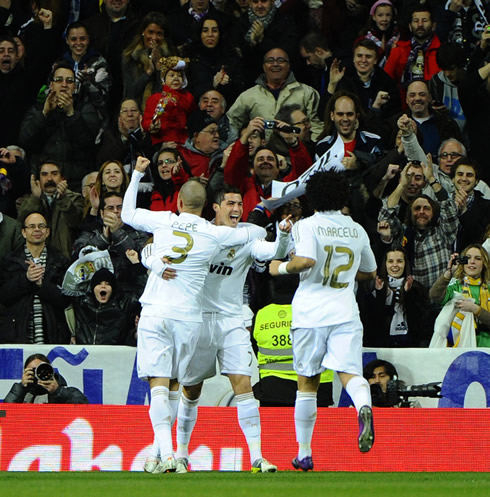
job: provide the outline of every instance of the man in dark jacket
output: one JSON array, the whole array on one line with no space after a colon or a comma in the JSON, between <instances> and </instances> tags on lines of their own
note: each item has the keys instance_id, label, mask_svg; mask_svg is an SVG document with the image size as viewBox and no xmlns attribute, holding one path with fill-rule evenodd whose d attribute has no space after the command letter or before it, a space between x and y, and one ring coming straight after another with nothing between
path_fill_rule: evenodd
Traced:
<instances>
[{"instance_id":1,"label":"man in dark jacket","mask_svg":"<svg viewBox=\"0 0 490 497\"><path fill-rule=\"evenodd\" d=\"M81 391L74 387L68 387L65 379L58 373L53 371L49 360L44 354L33 354L26 359L23 374L20 382L14 384L4 400L4 403L42 403L65 404L88 404L87 398ZM42 365L39 369L38 365Z\"/></svg>"},{"instance_id":2,"label":"man in dark jacket","mask_svg":"<svg viewBox=\"0 0 490 497\"><path fill-rule=\"evenodd\" d=\"M106 268L100 268L93 276L90 282L90 288L85 296L78 298L74 301L74 310L76 323L75 332L75 340L76 344L99 345L136 345L134 338L134 327L136 313L139 308L137 300L118 293L114 274Z\"/></svg>"},{"instance_id":3,"label":"man in dark jacket","mask_svg":"<svg viewBox=\"0 0 490 497\"><path fill-rule=\"evenodd\" d=\"M69 262L60 252L46 245L50 232L46 219L39 213L32 213L25 218L22 230L25 244L4 257L0 269L0 343L29 343L68 344L70 338L64 315L64 308L68 305L61 292L60 287Z\"/></svg>"},{"instance_id":4,"label":"man in dark jacket","mask_svg":"<svg viewBox=\"0 0 490 497\"><path fill-rule=\"evenodd\" d=\"M75 93L75 75L69 64L62 62L54 69L50 84L50 91L43 106L35 105L29 109L22 123L19 135L19 142L28 153L32 154L32 165L35 172L43 160L47 157L60 163L64 169L65 177L74 191L80 191L82 178L88 173L92 171L95 157L95 139L99 130L100 124L99 116L95 107L87 102L81 102Z\"/></svg>"}]
</instances>

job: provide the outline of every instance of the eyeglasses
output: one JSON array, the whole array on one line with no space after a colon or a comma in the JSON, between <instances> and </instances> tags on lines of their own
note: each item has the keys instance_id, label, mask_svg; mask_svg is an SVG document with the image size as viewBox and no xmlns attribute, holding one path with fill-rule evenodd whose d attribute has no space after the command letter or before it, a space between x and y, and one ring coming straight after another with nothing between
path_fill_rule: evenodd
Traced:
<instances>
[{"instance_id":1,"label":"eyeglasses","mask_svg":"<svg viewBox=\"0 0 490 497\"><path fill-rule=\"evenodd\" d=\"M157 163L158 167L159 166L166 164L175 164L177 161L173 159L166 159L164 160L159 160Z\"/></svg>"},{"instance_id":2,"label":"eyeglasses","mask_svg":"<svg viewBox=\"0 0 490 497\"><path fill-rule=\"evenodd\" d=\"M129 109L124 109L120 110L120 114L138 113L139 111L140 110L136 108L133 108Z\"/></svg>"},{"instance_id":3,"label":"eyeglasses","mask_svg":"<svg viewBox=\"0 0 490 497\"><path fill-rule=\"evenodd\" d=\"M46 224L42 223L38 224L30 224L25 226L24 228L30 230L39 229L43 230L49 227Z\"/></svg>"},{"instance_id":4,"label":"eyeglasses","mask_svg":"<svg viewBox=\"0 0 490 497\"><path fill-rule=\"evenodd\" d=\"M219 130L218 128L214 128L210 130L206 130L204 129L200 131L202 132L208 133L214 136L219 134Z\"/></svg>"},{"instance_id":5,"label":"eyeglasses","mask_svg":"<svg viewBox=\"0 0 490 497\"><path fill-rule=\"evenodd\" d=\"M449 157L452 159L456 159L463 156L464 155L456 152L444 152L439 155L439 158L446 159Z\"/></svg>"},{"instance_id":6,"label":"eyeglasses","mask_svg":"<svg viewBox=\"0 0 490 497\"><path fill-rule=\"evenodd\" d=\"M300 125L306 125L310 124L310 119L307 117L306 116L303 120L291 123L295 126Z\"/></svg>"},{"instance_id":7,"label":"eyeglasses","mask_svg":"<svg viewBox=\"0 0 490 497\"><path fill-rule=\"evenodd\" d=\"M269 64L273 64L277 63L278 64L284 64L289 63L289 60L282 57L275 58L273 57L269 57L265 59L264 58L264 63Z\"/></svg>"},{"instance_id":8,"label":"eyeglasses","mask_svg":"<svg viewBox=\"0 0 490 497\"><path fill-rule=\"evenodd\" d=\"M289 202L284 205L289 208L302 209L302 207L300 203L298 202Z\"/></svg>"},{"instance_id":9,"label":"eyeglasses","mask_svg":"<svg viewBox=\"0 0 490 497\"><path fill-rule=\"evenodd\" d=\"M68 84L74 84L75 80L74 78L70 77L64 78L60 76L52 78L52 81L58 83L66 82Z\"/></svg>"},{"instance_id":10,"label":"eyeglasses","mask_svg":"<svg viewBox=\"0 0 490 497\"><path fill-rule=\"evenodd\" d=\"M122 203L121 205L111 206L106 206L105 205L104 210L111 211L121 211L122 209Z\"/></svg>"}]
</instances>

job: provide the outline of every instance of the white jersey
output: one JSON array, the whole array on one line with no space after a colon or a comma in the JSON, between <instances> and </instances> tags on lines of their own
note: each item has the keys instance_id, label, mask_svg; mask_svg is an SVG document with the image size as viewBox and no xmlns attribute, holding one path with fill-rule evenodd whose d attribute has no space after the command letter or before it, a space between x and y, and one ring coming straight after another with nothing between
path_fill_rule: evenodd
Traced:
<instances>
[{"instance_id":1,"label":"white jersey","mask_svg":"<svg viewBox=\"0 0 490 497\"><path fill-rule=\"evenodd\" d=\"M243 288L248 271L255 258L262 261L277 258L281 258L285 256L288 248L289 234L279 230L275 242L268 242L264 240L257 239L240 246L236 246L222 250L212 259L208 274L206 278L203 308L204 312L215 312L237 317L243 317ZM250 223L240 223L236 229L241 230Z\"/></svg>"},{"instance_id":2,"label":"white jersey","mask_svg":"<svg viewBox=\"0 0 490 497\"><path fill-rule=\"evenodd\" d=\"M140 301L144 305L152 306L153 315L164 316L176 320L202 322L202 306L204 283L208 272L210 260L222 249L246 243L252 239L251 230L244 228L239 230L213 225L202 218L193 214L185 213L179 215L165 211L153 211L135 208L138 183L143 174L134 171L124 198L123 208L121 217L125 223L137 229L153 233L154 239L153 253L157 258L168 257L179 273L178 279L165 280L151 272ZM263 235L264 229L255 227L255 235Z\"/></svg>"},{"instance_id":3,"label":"white jersey","mask_svg":"<svg viewBox=\"0 0 490 497\"><path fill-rule=\"evenodd\" d=\"M296 248L296 256L309 258L315 260L315 266L300 274L300 283L292 302L293 313L292 328L309 328L322 327L359 320L359 312L355 296L355 278L358 271L371 272L376 270L376 262L365 230L348 216L344 216L340 211L330 211L326 212L318 212L311 216L296 223L293 228L293 237Z\"/></svg>"}]
</instances>

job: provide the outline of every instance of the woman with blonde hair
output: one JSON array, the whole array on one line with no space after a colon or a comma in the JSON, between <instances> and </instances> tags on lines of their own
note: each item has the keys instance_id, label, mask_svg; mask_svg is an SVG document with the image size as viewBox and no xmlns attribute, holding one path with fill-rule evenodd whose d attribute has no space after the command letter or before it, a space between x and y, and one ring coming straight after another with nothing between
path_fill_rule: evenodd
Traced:
<instances>
[{"instance_id":1,"label":"woman with blonde hair","mask_svg":"<svg viewBox=\"0 0 490 497\"><path fill-rule=\"evenodd\" d=\"M462 325L463 320L469 317L462 312L472 313L476 335L476 343L478 347L490 347L490 296L488 287L490 278L490 264L489 257L485 249L479 244L471 244L462 251L461 255L456 253L452 254L446 270L436 281L430 290L430 297L443 305L452 300L455 293L461 294L463 298L455 301L455 306L458 311L450 327L447 338L447 346L452 347L458 346L460 338L459 330Z\"/></svg>"},{"instance_id":2,"label":"woman with blonde hair","mask_svg":"<svg viewBox=\"0 0 490 497\"><path fill-rule=\"evenodd\" d=\"M143 109L149 96L161 90L162 83L160 73L160 58L176 54L176 50L168 37L167 21L164 15L158 12L149 12L142 20L138 31L134 38L124 50L122 56L122 67L124 91L124 97L133 98Z\"/></svg>"}]
</instances>

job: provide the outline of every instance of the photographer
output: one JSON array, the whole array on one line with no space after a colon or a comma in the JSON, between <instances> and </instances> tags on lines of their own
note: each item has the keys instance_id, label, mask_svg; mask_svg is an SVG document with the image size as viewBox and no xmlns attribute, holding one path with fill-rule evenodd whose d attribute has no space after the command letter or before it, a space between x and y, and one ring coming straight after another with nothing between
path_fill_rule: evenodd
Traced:
<instances>
[{"instance_id":1,"label":"photographer","mask_svg":"<svg viewBox=\"0 0 490 497\"><path fill-rule=\"evenodd\" d=\"M23 374L20 383L15 383L5 398L3 403L41 403L64 404L88 404L87 398L81 391L74 387L68 387L65 379L58 373L54 371L48 358L42 354L33 354L26 359Z\"/></svg>"}]
</instances>

